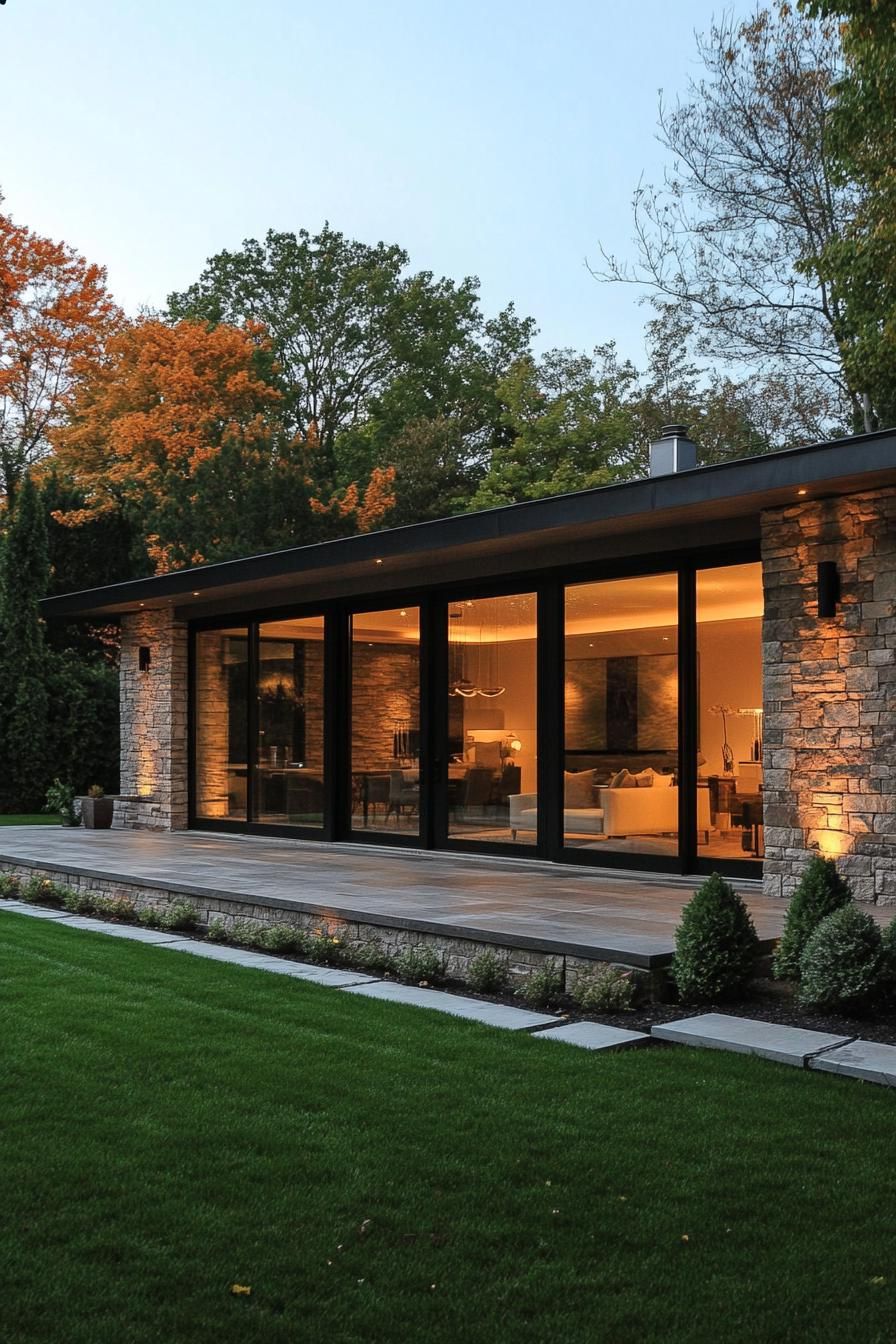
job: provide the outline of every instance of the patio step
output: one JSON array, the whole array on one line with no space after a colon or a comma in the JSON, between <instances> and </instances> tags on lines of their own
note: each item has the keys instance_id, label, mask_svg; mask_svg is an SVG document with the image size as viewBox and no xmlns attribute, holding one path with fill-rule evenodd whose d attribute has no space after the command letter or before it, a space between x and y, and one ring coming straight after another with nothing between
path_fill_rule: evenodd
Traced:
<instances>
[{"instance_id":1,"label":"patio step","mask_svg":"<svg viewBox=\"0 0 896 1344\"><path fill-rule=\"evenodd\" d=\"M809 1067L814 1070L833 1073L891 1087L896 1087L896 1046L861 1039L857 1039L845 1045L826 1052L809 1060Z\"/></svg>"},{"instance_id":2,"label":"patio step","mask_svg":"<svg viewBox=\"0 0 896 1344\"><path fill-rule=\"evenodd\" d=\"M591 1050L602 1051L641 1047L649 1044L651 1039L648 1033L624 1029L589 1021L582 1021L557 1026L532 1033L535 1038L563 1042Z\"/></svg>"},{"instance_id":3,"label":"patio step","mask_svg":"<svg viewBox=\"0 0 896 1344\"><path fill-rule=\"evenodd\" d=\"M819 1054L851 1043L852 1038L717 1013L708 1013L652 1027L652 1036L659 1040L755 1055L804 1068Z\"/></svg>"},{"instance_id":4,"label":"patio step","mask_svg":"<svg viewBox=\"0 0 896 1344\"><path fill-rule=\"evenodd\" d=\"M513 1030L527 1030L556 1023L556 1017L527 1010L452 994L442 991L387 981L380 981L372 984L346 988L348 992L371 998L431 1009L490 1026Z\"/></svg>"}]
</instances>

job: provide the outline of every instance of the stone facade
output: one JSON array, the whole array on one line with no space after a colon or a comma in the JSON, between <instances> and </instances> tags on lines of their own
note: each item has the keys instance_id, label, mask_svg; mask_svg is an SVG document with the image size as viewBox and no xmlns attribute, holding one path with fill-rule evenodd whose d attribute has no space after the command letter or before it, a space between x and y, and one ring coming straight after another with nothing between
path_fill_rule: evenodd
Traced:
<instances>
[{"instance_id":1,"label":"stone facade","mask_svg":"<svg viewBox=\"0 0 896 1344\"><path fill-rule=\"evenodd\" d=\"M763 632L765 887L767 894L789 896L812 851L836 858L859 900L896 904L896 489L888 488L837 498L802 502L762 514L762 556L765 608ZM817 563L835 561L842 591L835 616L818 617Z\"/></svg>"},{"instance_id":2,"label":"stone facade","mask_svg":"<svg viewBox=\"0 0 896 1344\"><path fill-rule=\"evenodd\" d=\"M174 830L186 828L188 815L187 746L187 625L175 620L170 610L154 610L125 615L122 619L120 673L121 740L121 798L116 801L114 826L122 827ZM141 672L139 665L139 651L142 646L150 650L150 666Z\"/></svg>"}]
</instances>

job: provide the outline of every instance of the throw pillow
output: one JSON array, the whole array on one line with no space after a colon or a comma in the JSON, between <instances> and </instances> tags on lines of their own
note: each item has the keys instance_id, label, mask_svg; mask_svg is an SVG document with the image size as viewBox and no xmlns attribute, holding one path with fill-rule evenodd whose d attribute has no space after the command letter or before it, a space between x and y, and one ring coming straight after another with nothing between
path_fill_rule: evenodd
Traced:
<instances>
[{"instance_id":1,"label":"throw pillow","mask_svg":"<svg viewBox=\"0 0 896 1344\"><path fill-rule=\"evenodd\" d=\"M622 769L611 783L610 788L637 788L637 778L626 769Z\"/></svg>"},{"instance_id":2,"label":"throw pillow","mask_svg":"<svg viewBox=\"0 0 896 1344\"><path fill-rule=\"evenodd\" d=\"M594 770L589 770L577 772L564 772L564 798L565 806L569 808L591 808L594 804Z\"/></svg>"},{"instance_id":3,"label":"throw pillow","mask_svg":"<svg viewBox=\"0 0 896 1344\"><path fill-rule=\"evenodd\" d=\"M623 781L628 775L627 769L623 768L612 775L607 786L610 788L618 788L622 786Z\"/></svg>"},{"instance_id":4,"label":"throw pillow","mask_svg":"<svg viewBox=\"0 0 896 1344\"><path fill-rule=\"evenodd\" d=\"M652 787L654 783L655 777L654 772L650 767L634 775L637 787L641 788Z\"/></svg>"}]
</instances>

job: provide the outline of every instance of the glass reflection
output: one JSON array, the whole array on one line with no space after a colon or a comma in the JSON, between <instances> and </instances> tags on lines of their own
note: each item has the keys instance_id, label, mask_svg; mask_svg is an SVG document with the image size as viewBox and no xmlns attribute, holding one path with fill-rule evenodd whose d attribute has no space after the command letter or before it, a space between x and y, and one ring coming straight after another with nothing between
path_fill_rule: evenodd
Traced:
<instances>
[{"instance_id":1,"label":"glass reflection","mask_svg":"<svg viewBox=\"0 0 896 1344\"><path fill-rule=\"evenodd\" d=\"M534 845L537 839L537 794L536 595L531 593L448 603L449 694L448 699L449 764L448 775L449 837L467 841L508 842L523 846Z\"/></svg>"},{"instance_id":2,"label":"glass reflection","mask_svg":"<svg viewBox=\"0 0 896 1344\"><path fill-rule=\"evenodd\" d=\"M353 614L351 625L351 746L352 828L370 832L418 836L420 824L420 611L415 607Z\"/></svg>"},{"instance_id":3,"label":"glass reflection","mask_svg":"<svg viewBox=\"0 0 896 1344\"><path fill-rule=\"evenodd\" d=\"M563 833L566 846L624 853L676 856L678 852L678 649L677 575L665 574L568 586L565 598L565 745Z\"/></svg>"},{"instance_id":4,"label":"glass reflection","mask_svg":"<svg viewBox=\"0 0 896 1344\"><path fill-rule=\"evenodd\" d=\"M247 820L247 781L248 631L244 628L201 631L196 638L194 705L195 740L195 808L197 816L206 819Z\"/></svg>"},{"instance_id":5,"label":"glass reflection","mask_svg":"<svg viewBox=\"0 0 896 1344\"><path fill-rule=\"evenodd\" d=\"M324 819L324 617L314 617L263 623L259 627L257 703L258 732L255 779L256 819L263 823L321 827Z\"/></svg>"}]
</instances>

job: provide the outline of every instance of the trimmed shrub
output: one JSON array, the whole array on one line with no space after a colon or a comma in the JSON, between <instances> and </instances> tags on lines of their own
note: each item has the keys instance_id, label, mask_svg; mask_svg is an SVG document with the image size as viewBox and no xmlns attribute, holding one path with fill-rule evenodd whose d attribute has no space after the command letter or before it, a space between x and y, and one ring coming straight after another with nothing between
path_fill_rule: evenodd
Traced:
<instances>
[{"instance_id":1,"label":"trimmed shrub","mask_svg":"<svg viewBox=\"0 0 896 1344\"><path fill-rule=\"evenodd\" d=\"M206 939L211 942L216 943L226 943L229 939L227 927L222 919L217 918L209 921L206 931Z\"/></svg>"},{"instance_id":2,"label":"trimmed shrub","mask_svg":"<svg viewBox=\"0 0 896 1344\"><path fill-rule=\"evenodd\" d=\"M814 854L804 871L788 906L783 934L774 955L772 969L778 979L799 979L801 958L808 939L824 918L846 905L852 898L849 883L838 874L834 860Z\"/></svg>"},{"instance_id":3,"label":"trimmed shrub","mask_svg":"<svg viewBox=\"0 0 896 1344\"><path fill-rule=\"evenodd\" d=\"M22 900L58 908L62 907L64 899L68 892L68 888L49 879L34 875L25 884L21 892Z\"/></svg>"},{"instance_id":4,"label":"trimmed shrub","mask_svg":"<svg viewBox=\"0 0 896 1344\"><path fill-rule=\"evenodd\" d=\"M709 1002L731 996L741 990L751 976L759 945L754 925L743 901L731 885L717 874L713 874L700 887L685 907L675 937L676 950L670 972L682 1003Z\"/></svg>"},{"instance_id":5,"label":"trimmed shrub","mask_svg":"<svg viewBox=\"0 0 896 1344\"><path fill-rule=\"evenodd\" d=\"M311 935L306 937L303 944L303 954L310 962L337 965L345 961L345 948L341 939L323 930L317 930Z\"/></svg>"},{"instance_id":6,"label":"trimmed shrub","mask_svg":"<svg viewBox=\"0 0 896 1344\"><path fill-rule=\"evenodd\" d=\"M93 904L95 913L105 918L122 922L133 922L136 917L136 904L124 897L99 897L94 897Z\"/></svg>"},{"instance_id":7,"label":"trimmed shrub","mask_svg":"<svg viewBox=\"0 0 896 1344\"><path fill-rule=\"evenodd\" d=\"M798 1001L802 1007L813 1008L860 1010L867 1007L882 988L883 972L883 956L880 930L871 916L851 902L824 918L807 940L801 961Z\"/></svg>"},{"instance_id":8,"label":"trimmed shrub","mask_svg":"<svg viewBox=\"0 0 896 1344\"><path fill-rule=\"evenodd\" d=\"M184 900L170 902L165 908L147 908L141 911L138 918L140 925L170 931L193 931L197 923L197 910L194 903Z\"/></svg>"},{"instance_id":9,"label":"trimmed shrub","mask_svg":"<svg viewBox=\"0 0 896 1344\"><path fill-rule=\"evenodd\" d=\"M379 939L373 938L354 950L351 955L352 961L361 968L372 973L387 973L395 970L394 959Z\"/></svg>"},{"instance_id":10,"label":"trimmed shrub","mask_svg":"<svg viewBox=\"0 0 896 1344\"><path fill-rule=\"evenodd\" d=\"M636 995L637 987L635 979L631 972L610 966L592 975L579 977L571 991L571 997L578 1006L586 1011L615 1012L631 1010Z\"/></svg>"},{"instance_id":11,"label":"trimmed shrub","mask_svg":"<svg viewBox=\"0 0 896 1344\"><path fill-rule=\"evenodd\" d=\"M62 901L63 908L71 913L86 915L93 914L96 908L95 899L91 893L80 889L70 888L65 891Z\"/></svg>"},{"instance_id":12,"label":"trimmed shrub","mask_svg":"<svg viewBox=\"0 0 896 1344\"><path fill-rule=\"evenodd\" d=\"M541 969L532 973L518 990L517 994L532 1008L547 1008L555 1006L563 996L563 973L561 964L554 961L546 961Z\"/></svg>"},{"instance_id":13,"label":"trimmed shrub","mask_svg":"<svg viewBox=\"0 0 896 1344\"><path fill-rule=\"evenodd\" d=\"M881 976L883 993L891 1000L896 999L896 918L881 931L881 943L882 961Z\"/></svg>"},{"instance_id":14,"label":"trimmed shrub","mask_svg":"<svg viewBox=\"0 0 896 1344\"><path fill-rule=\"evenodd\" d=\"M433 948L423 945L411 945L402 950L395 959L394 966L396 973L402 981L417 984L425 982L430 984L437 983L444 979L445 971L443 958Z\"/></svg>"},{"instance_id":15,"label":"trimmed shrub","mask_svg":"<svg viewBox=\"0 0 896 1344\"><path fill-rule=\"evenodd\" d=\"M269 952L283 954L294 954L303 950L305 939L301 929L295 926L284 924L264 927L258 930L255 938L254 945Z\"/></svg>"},{"instance_id":16,"label":"trimmed shrub","mask_svg":"<svg viewBox=\"0 0 896 1344\"><path fill-rule=\"evenodd\" d=\"M2 873L0 876L0 899L18 899L22 894L22 885L21 880L16 874L8 873Z\"/></svg>"},{"instance_id":17,"label":"trimmed shrub","mask_svg":"<svg viewBox=\"0 0 896 1344\"><path fill-rule=\"evenodd\" d=\"M467 978L470 986L476 992L486 994L502 994L507 992L510 980L509 965L507 958L499 956L490 950L486 950L475 957L470 964Z\"/></svg>"}]
</instances>

